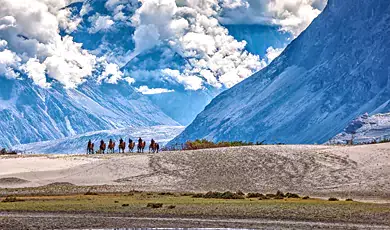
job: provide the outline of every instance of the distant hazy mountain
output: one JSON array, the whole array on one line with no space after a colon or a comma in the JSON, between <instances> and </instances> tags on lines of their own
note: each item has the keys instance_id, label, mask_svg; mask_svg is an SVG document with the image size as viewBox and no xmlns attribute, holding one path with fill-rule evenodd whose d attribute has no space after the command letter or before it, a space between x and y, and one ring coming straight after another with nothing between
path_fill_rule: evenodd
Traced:
<instances>
[{"instance_id":1,"label":"distant hazy mountain","mask_svg":"<svg viewBox=\"0 0 390 230\"><path fill-rule=\"evenodd\" d=\"M114 85L105 83L100 85L95 83L89 82L82 85L77 89L65 89L61 86L55 86L50 89L44 89L34 85L29 80L9 80L0 76L0 146L5 147L34 142L50 140L61 138L93 131L134 127L162 125L177 125L179 124L169 117L151 102L148 98L134 90L131 86L124 82Z\"/></svg>"},{"instance_id":2,"label":"distant hazy mountain","mask_svg":"<svg viewBox=\"0 0 390 230\"><path fill-rule=\"evenodd\" d=\"M225 140L235 140L295 143L323 143L342 131L347 125L351 121L359 115L367 112L371 114L390 111L390 39L390 28L388 23L390 19L390 3L386 0L371 1L361 0L345 0L341 1L329 0L328 5L321 15L295 40L284 51L271 65L215 98L187 129L172 142L173 143L200 138L205 138L216 141Z\"/></svg>"},{"instance_id":3,"label":"distant hazy mountain","mask_svg":"<svg viewBox=\"0 0 390 230\"><path fill-rule=\"evenodd\" d=\"M367 114L360 116L354 120L345 128L343 132L337 135L331 139L328 143L333 144L345 144L349 141L353 140L354 143L370 143L374 141L390 140L390 113L385 114L378 114L371 116Z\"/></svg>"}]
</instances>

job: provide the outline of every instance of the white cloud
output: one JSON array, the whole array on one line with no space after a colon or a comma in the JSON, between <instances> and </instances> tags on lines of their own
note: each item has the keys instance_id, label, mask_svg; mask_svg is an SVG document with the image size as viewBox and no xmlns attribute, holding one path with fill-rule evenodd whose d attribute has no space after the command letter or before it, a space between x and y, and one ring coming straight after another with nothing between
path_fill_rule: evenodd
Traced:
<instances>
[{"instance_id":1,"label":"white cloud","mask_svg":"<svg viewBox=\"0 0 390 230\"><path fill-rule=\"evenodd\" d=\"M140 25L135 32L133 36L135 43L136 47L134 51L134 55L137 55L154 47L160 43L160 34L158 29L155 25L151 24L147 24L149 25Z\"/></svg>"},{"instance_id":2,"label":"white cloud","mask_svg":"<svg viewBox=\"0 0 390 230\"><path fill-rule=\"evenodd\" d=\"M130 15L128 15L128 11L132 12L137 8L139 4L138 0L108 0L105 4L105 8L111 12L112 16L112 18L116 21L127 21L130 19Z\"/></svg>"},{"instance_id":3,"label":"white cloud","mask_svg":"<svg viewBox=\"0 0 390 230\"><path fill-rule=\"evenodd\" d=\"M284 48L276 48L276 49L272 47L269 47L267 50L266 58L267 64L269 64L281 54L284 50Z\"/></svg>"},{"instance_id":4,"label":"white cloud","mask_svg":"<svg viewBox=\"0 0 390 230\"><path fill-rule=\"evenodd\" d=\"M126 77L122 79L125 81L130 85L133 85L131 84L135 83L135 79L134 79L130 77Z\"/></svg>"},{"instance_id":5,"label":"white cloud","mask_svg":"<svg viewBox=\"0 0 390 230\"><path fill-rule=\"evenodd\" d=\"M49 85L46 81L46 67L45 65L40 63L39 60L32 58L27 61L27 62L22 68L34 82L38 85L42 87L49 87Z\"/></svg>"},{"instance_id":6,"label":"white cloud","mask_svg":"<svg viewBox=\"0 0 390 230\"><path fill-rule=\"evenodd\" d=\"M73 88L85 81L87 77L92 75L95 69L97 62L97 57L82 48L82 44L74 42L72 37L68 35L63 37L59 34L60 28L70 31L78 27L79 19L70 17L70 12L63 8L71 3L79 1L80 0L31 0L27 1L21 0L2 0L0 10L0 37L7 42L2 42L2 46L7 48L2 52L3 60L0 74L9 77L18 77L17 72L23 72L38 85L45 87L50 86L46 80L46 76L57 81L68 88ZM12 53L12 59L9 58Z\"/></svg>"},{"instance_id":7,"label":"white cloud","mask_svg":"<svg viewBox=\"0 0 390 230\"><path fill-rule=\"evenodd\" d=\"M117 84L118 81L123 78L123 74L120 70L119 66L117 64L111 63L105 63L105 70L102 74L99 80L101 81L101 80L105 79L106 82L112 84ZM130 79L126 79L126 81L130 83Z\"/></svg>"},{"instance_id":8,"label":"white cloud","mask_svg":"<svg viewBox=\"0 0 390 230\"><path fill-rule=\"evenodd\" d=\"M136 48L132 58L141 53L161 44L170 47L171 50L180 55L188 62L181 71L175 70L162 70L162 74L169 75L177 82L183 84L187 90L198 90L204 88L205 84L220 88L221 86L230 87L244 79L260 69L264 66L257 55L253 55L245 51L246 41L238 41L228 34L228 30L219 23L217 18L220 8L218 1L202 1L188 0L184 1L166 0L142 0L143 4L137 11L132 19L136 27L136 31L134 37Z\"/></svg>"},{"instance_id":9,"label":"white cloud","mask_svg":"<svg viewBox=\"0 0 390 230\"><path fill-rule=\"evenodd\" d=\"M0 39L0 49L2 49L6 47L8 43L7 41L3 40Z\"/></svg>"},{"instance_id":10,"label":"white cloud","mask_svg":"<svg viewBox=\"0 0 390 230\"><path fill-rule=\"evenodd\" d=\"M13 52L9 50L5 49L6 50L0 51L0 75L4 75L6 77L10 78L14 78L18 77L18 75L13 69L18 67L21 59Z\"/></svg>"},{"instance_id":11,"label":"white cloud","mask_svg":"<svg viewBox=\"0 0 390 230\"><path fill-rule=\"evenodd\" d=\"M282 31L290 33L295 37L308 27L314 18L316 18L327 4L327 0L235 0L229 0L230 4L224 10L220 18L220 21L225 24L263 24L280 26ZM223 1L227 3L227 0Z\"/></svg>"},{"instance_id":12,"label":"white cloud","mask_svg":"<svg viewBox=\"0 0 390 230\"><path fill-rule=\"evenodd\" d=\"M145 95L149 95L158 94L174 92L174 90L172 90L161 88L150 88L147 86L142 86L138 88L137 87L137 92L138 91Z\"/></svg>"},{"instance_id":13,"label":"white cloud","mask_svg":"<svg viewBox=\"0 0 390 230\"><path fill-rule=\"evenodd\" d=\"M188 74L181 74L180 71L176 70L167 69L163 69L162 72L162 73L165 77L169 77L171 78L178 83L183 85L184 86L186 90L195 90L193 91L199 90L204 88L203 84L203 80L197 76L192 75Z\"/></svg>"},{"instance_id":14,"label":"white cloud","mask_svg":"<svg viewBox=\"0 0 390 230\"><path fill-rule=\"evenodd\" d=\"M113 26L115 22L111 19L111 16L102 16L98 14L96 14L92 16L87 19L92 23L92 27L88 29L88 32L91 33L96 33L100 31L105 31L111 28L111 26Z\"/></svg>"},{"instance_id":15,"label":"white cloud","mask_svg":"<svg viewBox=\"0 0 390 230\"><path fill-rule=\"evenodd\" d=\"M78 27L82 21L82 18L78 16L72 16L72 13L70 9L66 8L64 8L58 12L57 17L59 24L60 28L64 29L67 33L71 33L75 31Z\"/></svg>"},{"instance_id":16,"label":"white cloud","mask_svg":"<svg viewBox=\"0 0 390 230\"><path fill-rule=\"evenodd\" d=\"M84 2L84 4L83 4L79 14L80 14L81 17L84 17L82 16L86 15L93 10L92 6L88 3L90 2Z\"/></svg>"}]
</instances>

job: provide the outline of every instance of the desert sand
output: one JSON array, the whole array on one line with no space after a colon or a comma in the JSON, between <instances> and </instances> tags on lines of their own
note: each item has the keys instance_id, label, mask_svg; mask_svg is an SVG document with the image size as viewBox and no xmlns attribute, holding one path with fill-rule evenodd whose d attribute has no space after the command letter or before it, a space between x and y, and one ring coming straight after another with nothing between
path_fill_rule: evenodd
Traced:
<instances>
[{"instance_id":1,"label":"desert sand","mask_svg":"<svg viewBox=\"0 0 390 230\"><path fill-rule=\"evenodd\" d=\"M133 189L146 191L203 192L212 190L217 191L235 191L240 190L246 192L273 192L280 190L321 197L335 195L343 197L377 198L390 200L390 144L379 144L375 145L349 146L303 145L280 145L239 147L190 151L166 152L155 154L100 155L42 155L0 156L0 188L38 187L53 183L64 182L82 186L101 185L110 185L115 192L126 191Z\"/></svg>"}]
</instances>

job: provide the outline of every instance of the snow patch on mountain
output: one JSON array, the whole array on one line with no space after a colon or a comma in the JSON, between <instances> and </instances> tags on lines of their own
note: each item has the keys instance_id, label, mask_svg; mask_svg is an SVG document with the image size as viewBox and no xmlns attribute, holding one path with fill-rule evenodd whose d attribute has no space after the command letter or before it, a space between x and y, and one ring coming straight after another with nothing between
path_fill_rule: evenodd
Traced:
<instances>
[{"instance_id":1,"label":"snow patch on mountain","mask_svg":"<svg viewBox=\"0 0 390 230\"><path fill-rule=\"evenodd\" d=\"M337 135L327 142L329 144L346 144L352 140L354 144L355 143L371 143L375 141L379 142L383 140L390 140L390 113L386 113L384 114L378 114L370 116L367 114L360 116L354 120L345 128L343 132Z\"/></svg>"}]
</instances>

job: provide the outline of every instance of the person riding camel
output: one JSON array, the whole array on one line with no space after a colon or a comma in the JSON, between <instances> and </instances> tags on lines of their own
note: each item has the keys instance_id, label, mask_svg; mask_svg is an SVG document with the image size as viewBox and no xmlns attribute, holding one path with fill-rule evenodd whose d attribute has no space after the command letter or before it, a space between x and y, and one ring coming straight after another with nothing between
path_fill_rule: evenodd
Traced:
<instances>
[{"instance_id":1,"label":"person riding camel","mask_svg":"<svg viewBox=\"0 0 390 230\"><path fill-rule=\"evenodd\" d=\"M133 143L133 140L130 138L129 137L129 142L130 144Z\"/></svg>"},{"instance_id":2,"label":"person riding camel","mask_svg":"<svg viewBox=\"0 0 390 230\"><path fill-rule=\"evenodd\" d=\"M151 139L151 145L153 146L155 143L154 139Z\"/></svg>"},{"instance_id":3,"label":"person riding camel","mask_svg":"<svg viewBox=\"0 0 390 230\"><path fill-rule=\"evenodd\" d=\"M119 141L120 145L121 143L122 145L123 141L122 137Z\"/></svg>"},{"instance_id":4,"label":"person riding camel","mask_svg":"<svg viewBox=\"0 0 390 230\"><path fill-rule=\"evenodd\" d=\"M138 144L141 145L142 145L143 141L141 138L142 137L139 137Z\"/></svg>"},{"instance_id":5,"label":"person riding camel","mask_svg":"<svg viewBox=\"0 0 390 230\"><path fill-rule=\"evenodd\" d=\"M104 142L102 139L100 143L101 145L101 147L104 143Z\"/></svg>"},{"instance_id":6,"label":"person riding camel","mask_svg":"<svg viewBox=\"0 0 390 230\"><path fill-rule=\"evenodd\" d=\"M109 141L109 146L111 146L113 142L111 138Z\"/></svg>"},{"instance_id":7,"label":"person riding camel","mask_svg":"<svg viewBox=\"0 0 390 230\"><path fill-rule=\"evenodd\" d=\"M88 142L88 147L90 147L92 143L92 141L90 139Z\"/></svg>"}]
</instances>

